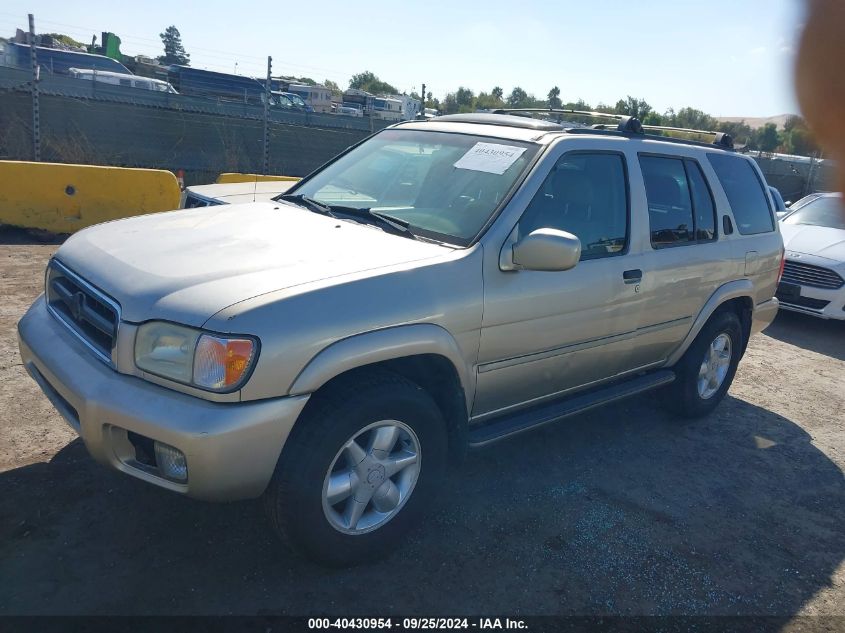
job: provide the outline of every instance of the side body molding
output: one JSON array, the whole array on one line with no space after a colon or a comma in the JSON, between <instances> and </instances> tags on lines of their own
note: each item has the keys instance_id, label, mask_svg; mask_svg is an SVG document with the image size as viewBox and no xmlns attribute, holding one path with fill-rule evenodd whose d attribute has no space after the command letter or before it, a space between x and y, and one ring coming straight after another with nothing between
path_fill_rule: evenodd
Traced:
<instances>
[{"instance_id":1,"label":"side body molding","mask_svg":"<svg viewBox=\"0 0 845 633\"><path fill-rule=\"evenodd\" d=\"M424 354L435 354L447 358L454 366L466 396L468 413L471 407L475 386L474 374L468 370L467 364L455 340L448 331L437 325L424 323L397 326L356 335L333 343L314 356L296 378L289 392L290 396L312 393L337 375L358 367L398 358Z\"/></svg>"},{"instance_id":2,"label":"side body molding","mask_svg":"<svg viewBox=\"0 0 845 633\"><path fill-rule=\"evenodd\" d=\"M727 283L719 287L711 296L700 311L687 335L681 344L667 359L666 366L671 366L678 362L708 320L721 304L729 300L741 297L746 297L753 302L754 290L752 282L748 279L739 279Z\"/></svg>"}]
</instances>

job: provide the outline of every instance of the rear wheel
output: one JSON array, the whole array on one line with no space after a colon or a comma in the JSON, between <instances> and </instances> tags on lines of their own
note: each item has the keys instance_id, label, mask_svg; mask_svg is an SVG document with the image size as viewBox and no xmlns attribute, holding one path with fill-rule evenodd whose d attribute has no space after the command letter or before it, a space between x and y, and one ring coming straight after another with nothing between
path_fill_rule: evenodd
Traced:
<instances>
[{"instance_id":1,"label":"rear wheel","mask_svg":"<svg viewBox=\"0 0 845 633\"><path fill-rule=\"evenodd\" d=\"M733 311L724 310L713 315L700 332L682 358L675 367L676 380L663 391L663 401L667 408L683 417L692 418L704 416L711 412L724 397L732 382L742 351L742 331L739 319Z\"/></svg>"},{"instance_id":2,"label":"rear wheel","mask_svg":"<svg viewBox=\"0 0 845 633\"><path fill-rule=\"evenodd\" d=\"M342 382L315 396L285 446L272 482L265 493L265 506L272 524L281 538L309 557L333 565L348 565L377 559L388 554L425 510L445 471L447 450L446 425L435 403L419 386L391 372L372 372Z\"/></svg>"}]
</instances>

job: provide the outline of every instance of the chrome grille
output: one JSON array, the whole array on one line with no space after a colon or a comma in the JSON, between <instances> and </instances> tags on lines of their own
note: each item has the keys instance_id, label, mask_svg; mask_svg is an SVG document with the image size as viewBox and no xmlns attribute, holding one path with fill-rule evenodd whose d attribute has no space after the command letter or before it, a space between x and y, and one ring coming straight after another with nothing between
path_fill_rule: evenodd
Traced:
<instances>
[{"instance_id":1,"label":"chrome grille","mask_svg":"<svg viewBox=\"0 0 845 633\"><path fill-rule=\"evenodd\" d=\"M782 280L801 285L827 289L837 289L845 285L845 280L835 272L829 269L823 267L797 262L793 260L786 260L783 273Z\"/></svg>"},{"instance_id":2,"label":"chrome grille","mask_svg":"<svg viewBox=\"0 0 845 633\"><path fill-rule=\"evenodd\" d=\"M96 356L108 364L112 364L112 353L116 339L118 326L120 319L120 308L116 302L55 260L51 260L47 270L45 294L49 311L96 354Z\"/></svg>"}]
</instances>

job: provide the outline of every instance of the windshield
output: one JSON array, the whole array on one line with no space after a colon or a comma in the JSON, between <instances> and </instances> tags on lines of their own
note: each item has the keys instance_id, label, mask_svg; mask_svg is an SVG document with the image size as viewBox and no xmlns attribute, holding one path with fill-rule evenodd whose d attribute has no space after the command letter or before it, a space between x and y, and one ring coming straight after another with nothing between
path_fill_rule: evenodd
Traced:
<instances>
[{"instance_id":1,"label":"windshield","mask_svg":"<svg viewBox=\"0 0 845 633\"><path fill-rule=\"evenodd\" d=\"M810 194L800 199L793 203L789 206L788 210L793 211L798 209L804 206L813 200L818 199L823 194L813 193L815 194Z\"/></svg>"},{"instance_id":2,"label":"windshield","mask_svg":"<svg viewBox=\"0 0 845 633\"><path fill-rule=\"evenodd\" d=\"M784 224L821 226L845 230L845 206L841 197L827 196L817 198L808 202L782 220Z\"/></svg>"},{"instance_id":3,"label":"windshield","mask_svg":"<svg viewBox=\"0 0 845 633\"><path fill-rule=\"evenodd\" d=\"M293 103L298 106L304 108L306 105L305 101L302 98L296 94L290 94L288 96Z\"/></svg>"},{"instance_id":4,"label":"windshield","mask_svg":"<svg viewBox=\"0 0 845 633\"><path fill-rule=\"evenodd\" d=\"M523 173L539 147L523 142L451 133L395 129L381 132L343 156L294 189L296 193L329 205L338 205L381 212L406 222L415 233L432 237L454 244L466 245L475 237Z\"/></svg>"}]
</instances>

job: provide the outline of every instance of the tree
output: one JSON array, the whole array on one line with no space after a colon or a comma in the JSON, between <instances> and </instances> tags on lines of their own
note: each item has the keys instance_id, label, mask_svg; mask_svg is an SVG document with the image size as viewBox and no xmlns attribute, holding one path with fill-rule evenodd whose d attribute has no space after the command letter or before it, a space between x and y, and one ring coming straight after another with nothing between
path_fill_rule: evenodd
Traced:
<instances>
[{"instance_id":1,"label":"tree","mask_svg":"<svg viewBox=\"0 0 845 633\"><path fill-rule=\"evenodd\" d=\"M703 130L715 130L718 126L718 122L709 115L700 110L688 107L675 112L671 109L666 112L665 117L667 124L674 127L678 127Z\"/></svg>"},{"instance_id":2,"label":"tree","mask_svg":"<svg viewBox=\"0 0 845 633\"><path fill-rule=\"evenodd\" d=\"M560 98L560 90L558 86L554 86L548 93L548 106L551 108L560 108L562 104Z\"/></svg>"},{"instance_id":3,"label":"tree","mask_svg":"<svg viewBox=\"0 0 845 633\"><path fill-rule=\"evenodd\" d=\"M582 111L589 111L592 109L590 105L582 99L580 97L577 101L564 104L563 108Z\"/></svg>"},{"instance_id":4,"label":"tree","mask_svg":"<svg viewBox=\"0 0 845 633\"><path fill-rule=\"evenodd\" d=\"M528 95L522 88L517 86L518 87L514 87L507 99L507 103L510 107L514 108L527 107Z\"/></svg>"},{"instance_id":5,"label":"tree","mask_svg":"<svg viewBox=\"0 0 845 633\"><path fill-rule=\"evenodd\" d=\"M460 107L457 101L456 94L454 93L448 93L445 97L442 106L442 113L447 114L453 114L458 113Z\"/></svg>"},{"instance_id":6,"label":"tree","mask_svg":"<svg viewBox=\"0 0 845 633\"><path fill-rule=\"evenodd\" d=\"M504 95L503 90L500 86L495 86L491 92L491 96L495 99L499 101L503 101Z\"/></svg>"},{"instance_id":7,"label":"tree","mask_svg":"<svg viewBox=\"0 0 845 633\"><path fill-rule=\"evenodd\" d=\"M399 92L394 86L379 79L375 74L370 71L364 71L364 72L353 75L350 81L349 88L361 90L375 94L398 94Z\"/></svg>"},{"instance_id":8,"label":"tree","mask_svg":"<svg viewBox=\"0 0 845 633\"><path fill-rule=\"evenodd\" d=\"M172 64L185 65L190 65L190 56L185 50L181 40L181 35L179 31L175 26L172 25L167 27L163 33L160 33L160 37L164 46L164 55L157 58L163 64L168 65Z\"/></svg>"},{"instance_id":9,"label":"tree","mask_svg":"<svg viewBox=\"0 0 845 633\"><path fill-rule=\"evenodd\" d=\"M362 90L367 86L375 81L379 81L376 75L370 71L364 71L364 72L353 75L350 81L349 88Z\"/></svg>"},{"instance_id":10,"label":"tree","mask_svg":"<svg viewBox=\"0 0 845 633\"><path fill-rule=\"evenodd\" d=\"M470 112L474 110L475 95L472 90L462 86L459 87L455 96L459 108L459 112Z\"/></svg>"},{"instance_id":11,"label":"tree","mask_svg":"<svg viewBox=\"0 0 845 633\"><path fill-rule=\"evenodd\" d=\"M616 114L621 114L638 118L642 122L653 109L644 99L639 99L628 95L626 99L618 101L614 109Z\"/></svg>"},{"instance_id":12,"label":"tree","mask_svg":"<svg viewBox=\"0 0 845 633\"><path fill-rule=\"evenodd\" d=\"M342 91L337 83L326 78L322 84L331 90L333 96L337 96L341 95Z\"/></svg>"},{"instance_id":13,"label":"tree","mask_svg":"<svg viewBox=\"0 0 845 633\"><path fill-rule=\"evenodd\" d=\"M727 121L719 122L718 131L729 134L733 139L736 146L749 146L749 149L752 149L753 129L743 121L735 122Z\"/></svg>"},{"instance_id":14,"label":"tree","mask_svg":"<svg viewBox=\"0 0 845 633\"><path fill-rule=\"evenodd\" d=\"M784 150L788 153L807 156L820 153L820 149L814 137L805 120L801 117L796 115L788 117L784 124L783 139Z\"/></svg>"},{"instance_id":15,"label":"tree","mask_svg":"<svg viewBox=\"0 0 845 633\"><path fill-rule=\"evenodd\" d=\"M642 125L647 125L658 126L663 125L663 119L661 115L653 111L649 111L641 120Z\"/></svg>"},{"instance_id":16,"label":"tree","mask_svg":"<svg viewBox=\"0 0 845 633\"><path fill-rule=\"evenodd\" d=\"M476 108L484 110L493 110L501 108L505 105L500 96L498 98L495 94L482 92L476 97Z\"/></svg>"},{"instance_id":17,"label":"tree","mask_svg":"<svg viewBox=\"0 0 845 633\"><path fill-rule=\"evenodd\" d=\"M773 152L777 149L781 142L777 127L774 123L767 123L767 124L755 131L755 140L757 148L762 151L769 153Z\"/></svg>"}]
</instances>

